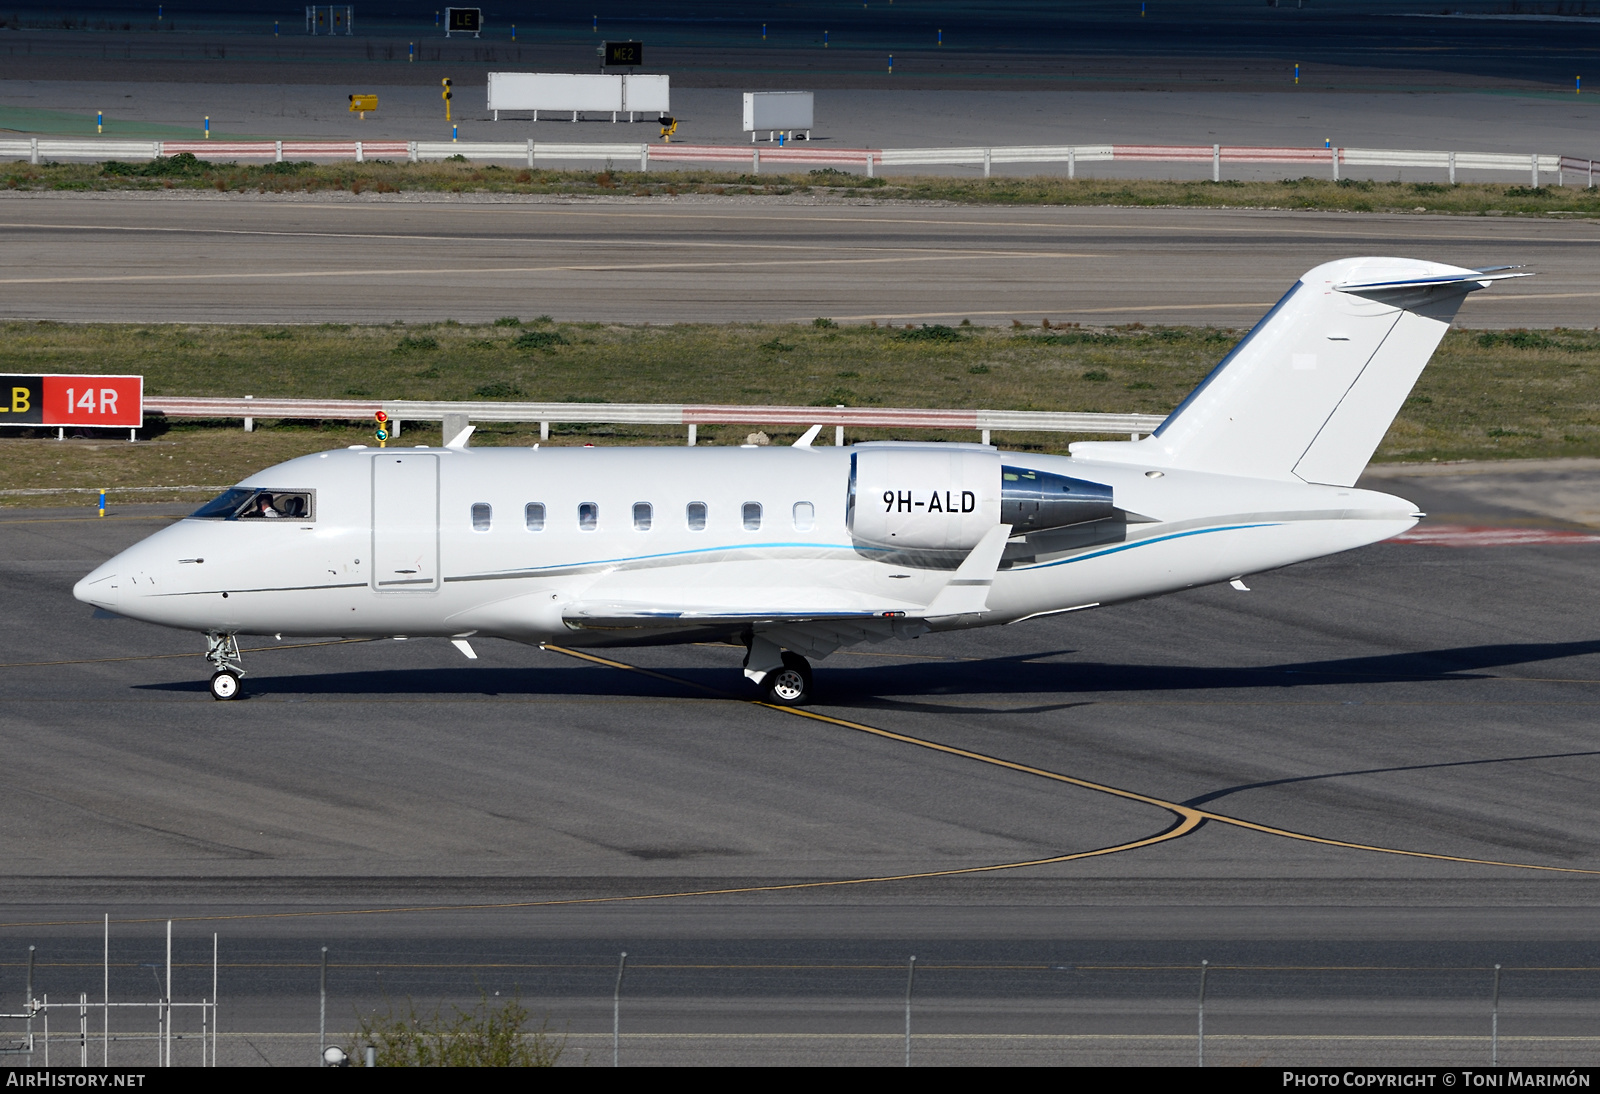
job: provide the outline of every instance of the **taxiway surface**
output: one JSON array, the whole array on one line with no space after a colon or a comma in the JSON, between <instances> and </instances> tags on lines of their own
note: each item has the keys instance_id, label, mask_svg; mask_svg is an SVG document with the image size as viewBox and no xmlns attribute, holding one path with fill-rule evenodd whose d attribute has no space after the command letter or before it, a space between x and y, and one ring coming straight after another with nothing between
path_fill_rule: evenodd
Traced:
<instances>
[{"instance_id":1,"label":"taxiway surface","mask_svg":"<svg viewBox=\"0 0 1600 1094\"><path fill-rule=\"evenodd\" d=\"M821 315L842 322L1032 322L1253 324L1309 266L1358 253L1420 257L1472 267L1525 264L1540 277L1472 296L1457 321L1468 327L1591 326L1599 294L1591 277L1600 225L1553 220L1173 209L995 208L724 198L661 198L588 201L487 198L48 195L0 194L0 246L9 258L0 278L3 317L67 321L288 323L487 320L506 315L620 322L808 321Z\"/></svg>"},{"instance_id":2,"label":"taxiway surface","mask_svg":"<svg viewBox=\"0 0 1600 1094\"><path fill-rule=\"evenodd\" d=\"M1592 466L1536 466L1488 488L1396 468L1374 484L1445 513L1448 529L1516 528L1548 538L1500 548L1389 543L1251 579L1248 594L1224 586L1060 619L844 652L820 665L821 699L806 718L753 704L739 686L736 649L701 645L614 655L655 676L502 643L481 643L473 664L433 640L323 645L253 640L247 701L218 705L207 696L197 638L127 621L95 620L69 593L81 573L171 518L172 509L124 509L101 521L56 511L9 511L0 522L0 742L5 750L0 935L14 983L25 943L40 946L40 985L56 998L99 992L101 912L112 915L113 996L139 997L160 959L163 919L175 916L181 995L208 995L210 932L221 933L228 1060L310 1060L319 945L332 947L335 1032L379 1000L519 992L606 1062L615 954L628 950L632 1061L893 1059L907 955L922 963L919 1058L999 1062L1188 1058L1195 968L1202 957L1235 971L1214 983L1213 1031L1239 1059L1456 1061L1479 1053L1490 964L1516 968L1501 1048L1522 1062L1569 1062L1594 1049L1589 1032L1600 1005L1592 910L1600 893L1594 716L1600 692L1596 540L1553 497L1593 488Z\"/></svg>"}]
</instances>

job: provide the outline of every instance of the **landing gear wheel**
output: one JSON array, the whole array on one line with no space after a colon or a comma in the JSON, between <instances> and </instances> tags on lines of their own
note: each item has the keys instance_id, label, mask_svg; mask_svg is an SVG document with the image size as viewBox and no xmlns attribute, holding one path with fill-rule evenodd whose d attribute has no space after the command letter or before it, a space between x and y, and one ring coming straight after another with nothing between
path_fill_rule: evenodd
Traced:
<instances>
[{"instance_id":1,"label":"landing gear wheel","mask_svg":"<svg viewBox=\"0 0 1600 1094\"><path fill-rule=\"evenodd\" d=\"M766 701L780 706L800 706L810 701L813 687L811 667L804 658L786 650L783 654L784 665L768 673L762 682L762 692Z\"/></svg>"},{"instance_id":2,"label":"landing gear wheel","mask_svg":"<svg viewBox=\"0 0 1600 1094\"><path fill-rule=\"evenodd\" d=\"M210 689L214 699L219 700L232 700L238 698L241 693L240 677L231 671L218 671L211 676L210 683Z\"/></svg>"}]
</instances>

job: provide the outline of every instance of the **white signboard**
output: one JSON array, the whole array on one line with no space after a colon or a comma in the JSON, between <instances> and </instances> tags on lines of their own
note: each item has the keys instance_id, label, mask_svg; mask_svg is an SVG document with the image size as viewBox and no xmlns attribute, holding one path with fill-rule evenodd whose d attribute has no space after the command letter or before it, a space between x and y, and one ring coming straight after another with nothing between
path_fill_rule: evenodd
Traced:
<instances>
[{"instance_id":1,"label":"white signboard","mask_svg":"<svg viewBox=\"0 0 1600 1094\"><path fill-rule=\"evenodd\" d=\"M487 103L489 111L646 112L669 112L669 77L664 75L579 74L492 72L488 74Z\"/></svg>"},{"instance_id":2,"label":"white signboard","mask_svg":"<svg viewBox=\"0 0 1600 1094\"><path fill-rule=\"evenodd\" d=\"M743 130L752 132L756 130L810 130L813 126L813 114L814 92L781 91L777 92L746 92L743 96Z\"/></svg>"},{"instance_id":3,"label":"white signboard","mask_svg":"<svg viewBox=\"0 0 1600 1094\"><path fill-rule=\"evenodd\" d=\"M632 112L670 114L669 75L649 75L627 74L621 77L623 84L623 109Z\"/></svg>"}]
</instances>

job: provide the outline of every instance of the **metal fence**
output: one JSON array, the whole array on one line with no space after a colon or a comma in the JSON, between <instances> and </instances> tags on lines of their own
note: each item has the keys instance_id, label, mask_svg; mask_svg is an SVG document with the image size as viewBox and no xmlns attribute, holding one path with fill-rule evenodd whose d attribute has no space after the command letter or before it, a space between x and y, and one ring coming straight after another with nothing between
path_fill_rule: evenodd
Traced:
<instances>
[{"instance_id":1,"label":"metal fence","mask_svg":"<svg viewBox=\"0 0 1600 1094\"><path fill-rule=\"evenodd\" d=\"M157 1067L173 1067L174 1040L198 1042L198 1065L217 1066L219 955L218 934L212 933L211 993L197 1002L173 1000L173 949L172 920L166 923L165 986L154 963L140 965L155 974L158 998L152 1001L113 1001L111 997L111 944L109 914L105 917L99 1001L91 1001L88 991L79 991L75 1000L51 1002L48 992L35 995L35 946L29 946L23 1003L20 1012L0 1014L0 1023L15 1028L0 1034L0 1056L21 1056L28 1065L52 1067L51 1046L56 1046L55 1066L111 1066L113 1041L119 1045L119 1063L129 1063L128 1044L138 1045L139 1063L147 1062L149 1048L153 1048ZM154 1029L130 1030L128 1019L141 1017L154 1024ZM52 1012L77 1021L66 1027L58 1016L54 1033L51 1029ZM122 1019L113 1032L113 1013ZM99 1014L99 1030L93 1029L95 1014Z\"/></svg>"},{"instance_id":2,"label":"metal fence","mask_svg":"<svg viewBox=\"0 0 1600 1094\"><path fill-rule=\"evenodd\" d=\"M816 943L805 953L693 944L630 946L627 953L531 944L516 953L490 949L465 957L466 940L402 952L373 941L319 951L291 941L258 958L234 943L219 986L213 937L212 992L173 1055L173 1002L116 1004L93 1002L80 988L50 1031L45 997L7 1019L34 1019L29 1063L112 1064L174 1063L316 1065L327 1046L345 1044L358 1064L366 1046L350 1041L362 1016L443 1013L517 1001L571 1050L563 1062L622 1066L671 1063L844 1063L890 1065L981 1063L1327 1066L1592 1066L1600 1045L1600 966L1525 963L1474 965L1208 962L1062 959L1041 951L954 959L937 953L862 955L862 943L842 944L835 955ZM97 1031L92 1018L120 1006L156 1007L156 1032ZM50 974L58 983L106 973L92 963L55 962ZM229 996L232 1029L218 1033L217 991Z\"/></svg>"},{"instance_id":3,"label":"metal fence","mask_svg":"<svg viewBox=\"0 0 1600 1094\"><path fill-rule=\"evenodd\" d=\"M1000 410L659 404L322 400L276 398L145 396L144 411L176 418L244 419L246 430L253 430L257 418L351 420L371 420L379 410L386 413L396 433L404 420L447 421L457 431L472 421L540 423L540 437L547 440L551 423L644 424L686 427L689 445L696 443L698 426L717 424L834 426L836 443L841 443L844 427L976 431L987 444L993 432L1060 432L1094 434L1126 434L1135 439L1154 430L1165 419L1162 415Z\"/></svg>"},{"instance_id":4,"label":"metal fence","mask_svg":"<svg viewBox=\"0 0 1600 1094\"><path fill-rule=\"evenodd\" d=\"M873 176L887 168L949 165L979 168L987 178L995 165L1037 163L1066 164L1068 177L1076 177L1078 164L1129 163L1210 164L1212 181L1219 181L1229 166L1276 165L1328 172L1335 181L1351 168L1418 168L1437 171L1453 184L1458 171L1524 173L1534 187L1554 174L1557 185L1566 185L1569 177L1593 187L1596 161L1589 157L1527 152L1502 153L1338 147L1313 148L1212 145L1116 145L1003 146L895 149L725 146L689 144L453 141L169 140L132 141L104 139L0 138L0 160L26 158L32 165L55 160L148 160L185 153L216 159L275 161L298 160L368 161L382 159L422 162L461 156L471 160L498 160L535 165L562 163L636 164L644 172L653 164L692 163L724 164L759 173L764 164L770 167L847 167Z\"/></svg>"}]
</instances>

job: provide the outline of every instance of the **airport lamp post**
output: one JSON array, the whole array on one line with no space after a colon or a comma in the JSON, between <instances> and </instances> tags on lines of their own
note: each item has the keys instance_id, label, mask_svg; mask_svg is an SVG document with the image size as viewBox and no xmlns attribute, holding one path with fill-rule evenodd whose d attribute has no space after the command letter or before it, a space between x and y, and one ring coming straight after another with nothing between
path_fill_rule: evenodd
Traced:
<instances>
[{"instance_id":1,"label":"airport lamp post","mask_svg":"<svg viewBox=\"0 0 1600 1094\"><path fill-rule=\"evenodd\" d=\"M911 1008L913 992L916 956L912 955L908 960L908 976L906 988L905 1009L905 1036L904 1040L905 1060L904 1066L910 1068L912 1056L911 1035Z\"/></svg>"},{"instance_id":2,"label":"airport lamp post","mask_svg":"<svg viewBox=\"0 0 1600 1094\"><path fill-rule=\"evenodd\" d=\"M319 1066L327 1066L326 1053L326 998L327 960L328 946L321 946L321 952L319 1010Z\"/></svg>"},{"instance_id":3,"label":"airport lamp post","mask_svg":"<svg viewBox=\"0 0 1600 1094\"><path fill-rule=\"evenodd\" d=\"M1491 1066L1498 1066L1498 1003L1500 991L1501 964L1495 964L1494 970L1491 1018Z\"/></svg>"},{"instance_id":4,"label":"airport lamp post","mask_svg":"<svg viewBox=\"0 0 1600 1094\"><path fill-rule=\"evenodd\" d=\"M623 950L619 956L619 961L614 990L613 1029L613 1067L620 1067L620 991L624 976L627 953Z\"/></svg>"}]
</instances>

